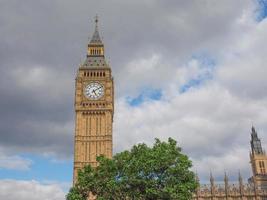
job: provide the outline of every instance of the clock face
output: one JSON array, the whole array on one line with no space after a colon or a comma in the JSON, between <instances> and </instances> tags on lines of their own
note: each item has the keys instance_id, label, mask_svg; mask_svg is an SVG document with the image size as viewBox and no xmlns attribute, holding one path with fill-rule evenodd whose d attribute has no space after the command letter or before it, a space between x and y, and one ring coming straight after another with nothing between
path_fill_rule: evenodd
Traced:
<instances>
[{"instance_id":1,"label":"clock face","mask_svg":"<svg viewBox=\"0 0 267 200\"><path fill-rule=\"evenodd\" d=\"M93 82L89 84L85 87L84 91L84 95L89 99L96 100L101 98L104 94L104 86L101 84L97 82Z\"/></svg>"}]
</instances>

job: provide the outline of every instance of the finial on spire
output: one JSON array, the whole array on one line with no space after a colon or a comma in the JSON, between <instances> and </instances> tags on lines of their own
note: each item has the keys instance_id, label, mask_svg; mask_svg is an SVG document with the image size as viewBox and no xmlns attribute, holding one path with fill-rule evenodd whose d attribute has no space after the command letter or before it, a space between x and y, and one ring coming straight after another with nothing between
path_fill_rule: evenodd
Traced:
<instances>
[{"instance_id":1,"label":"finial on spire","mask_svg":"<svg viewBox=\"0 0 267 200\"><path fill-rule=\"evenodd\" d=\"M97 28L98 25L98 15L96 13L95 20L95 24Z\"/></svg>"},{"instance_id":2,"label":"finial on spire","mask_svg":"<svg viewBox=\"0 0 267 200\"><path fill-rule=\"evenodd\" d=\"M98 31L98 25L99 19L97 14L95 17L95 30L92 37L90 41L90 43L92 43L97 44L95 43L103 45Z\"/></svg>"},{"instance_id":3,"label":"finial on spire","mask_svg":"<svg viewBox=\"0 0 267 200\"><path fill-rule=\"evenodd\" d=\"M255 133L256 132L255 129L254 125L252 125L252 133Z\"/></svg>"}]
</instances>

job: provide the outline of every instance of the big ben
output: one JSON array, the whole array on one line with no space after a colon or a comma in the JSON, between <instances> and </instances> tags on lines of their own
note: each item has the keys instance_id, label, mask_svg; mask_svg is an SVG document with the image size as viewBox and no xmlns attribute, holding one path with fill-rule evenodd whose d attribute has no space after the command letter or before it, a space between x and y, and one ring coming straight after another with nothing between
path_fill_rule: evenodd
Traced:
<instances>
[{"instance_id":1,"label":"big ben","mask_svg":"<svg viewBox=\"0 0 267 200\"><path fill-rule=\"evenodd\" d=\"M96 159L100 154L110 158L112 157L112 128L114 108L114 92L113 79L110 66L106 62L104 54L104 45L100 37L98 29L98 20L96 16L95 23L95 30L93 35L88 44L87 55L84 63L80 65L77 73L75 87L75 136L74 159L74 171L73 178L74 184L77 179L77 171L87 165L91 165L92 167L96 167L97 163Z\"/></svg>"}]
</instances>

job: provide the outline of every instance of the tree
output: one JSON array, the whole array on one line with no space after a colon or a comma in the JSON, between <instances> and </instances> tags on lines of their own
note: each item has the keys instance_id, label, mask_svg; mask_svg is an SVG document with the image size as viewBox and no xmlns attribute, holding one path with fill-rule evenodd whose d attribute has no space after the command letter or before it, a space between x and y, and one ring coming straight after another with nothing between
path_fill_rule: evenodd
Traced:
<instances>
[{"instance_id":1,"label":"tree","mask_svg":"<svg viewBox=\"0 0 267 200\"><path fill-rule=\"evenodd\" d=\"M145 144L140 144L133 146L131 150L122 152L117 154L111 159L101 156L96 159L99 163L98 167L94 168L87 166L82 170L79 171L77 182L67 195L67 200L85 200L88 196L89 192L97 196L98 200L167 200L172 200L176 199L181 200L186 200L191 199L192 195L196 188L197 184L194 173L190 169L193 165L186 155L181 153L181 148L177 146L177 142L169 137L168 142L162 142L156 138L153 147L150 147Z\"/></svg>"}]
</instances>

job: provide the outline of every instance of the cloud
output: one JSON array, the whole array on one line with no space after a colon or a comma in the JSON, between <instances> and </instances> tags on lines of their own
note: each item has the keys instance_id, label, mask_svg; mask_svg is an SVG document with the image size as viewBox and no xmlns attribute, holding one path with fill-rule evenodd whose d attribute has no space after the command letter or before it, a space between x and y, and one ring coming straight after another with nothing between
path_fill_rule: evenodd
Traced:
<instances>
[{"instance_id":1,"label":"cloud","mask_svg":"<svg viewBox=\"0 0 267 200\"><path fill-rule=\"evenodd\" d=\"M2 110L2 119L0 123L0 129L2 133L0 144L7 153L25 152L44 153L55 153L59 156L70 157L72 149L72 139L74 128L73 118L74 114L71 109L73 104L71 97L75 94L68 88L74 88L74 82L68 73L64 72L58 73L58 71L47 66L30 65L32 66L17 66L8 71L3 72L4 76L0 81L0 89L3 95L0 102ZM8 88L5 83L12 82Z\"/></svg>"},{"instance_id":2,"label":"cloud","mask_svg":"<svg viewBox=\"0 0 267 200\"><path fill-rule=\"evenodd\" d=\"M29 159L24 158L20 156L11 156L5 155L1 153L0 154L0 169L18 170L29 170L33 162Z\"/></svg>"},{"instance_id":3,"label":"cloud","mask_svg":"<svg viewBox=\"0 0 267 200\"><path fill-rule=\"evenodd\" d=\"M221 153L225 150L224 145L228 143L242 142L248 146L249 134L249 127L252 121L260 121L261 117L266 115L267 110L263 108L261 102L257 104L251 103L233 96L226 90L215 84L208 82L206 86L198 89L192 89L186 93L178 94L170 99L166 99L144 102L140 107L133 107L126 102L123 98L116 105L117 111L115 115L115 133L118 134L114 141L117 147L127 148L136 142L141 141L149 142L154 137L158 137L162 138L172 136L179 140L183 147L192 151L193 154L201 152L204 156L211 153L209 149L214 148L215 153L217 148ZM127 134L123 134L120 130L126 130ZM131 143L124 142L128 140ZM245 134L247 137L243 137Z\"/></svg>"},{"instance_id":4,"label":"cloud","mask_svg":"<svg viewBox=\"0 0 267 200\"><path fill-rule=\"evenodd\" d=\"M254 122L265 145L267 140L264 134L267 130L266 93L266 47L265 43L266 27L266 18L256 21L258 4L253 0L197 1L193 0L183 1L137 1L113 0L104 2L80 0L76 1L62 0L55 1L49 0L41 2L30 0L25 3L17 1L2 1L0 8L0 90L1 98L0 129L1 137L0 144L4 152L13 155L26 152L41 154L51 154L65 158L70 158L73 150L74 118L73 102L75 73L81 60L85 58L87 38L93 31L93 17L97 12L100 16L100 28L106 48L106 57L111 64L115 81L116 100L114 130L114 143L116 152L128 148L136 142L152 143L154 137L165 138L170 136L174 137L195 162L198 168L204 169L206 160L209 164L206 169L216 167L214 163L226 161L233 151L236 158L244 153L244 149L249 150L249 127ZM156 101L151 97L141 99L142 103L132 108L127 99L135 99L143 95L144 91L159 91L161 95ZM250 167L245 161L240 167L247 174ZM230 162L224 168L235 169L235 165ZM212 62L204 63L205 59ZM204 170L200 170L204 177Z\"/></svg>"},{"instance_id":5,"label":"cloud","mask_svg":"<svg viewBox=\"0 0 267 200\"><path fill-rule=\"evenodd\" d=\"M231 148L231 149L232 150L224 152L224 154L217 156L209 156L198 158L193 159L193 163L194 165L193 170L200 174L200 177L202 181L209 180L210 173L211 171L213 175L217 181L222 181L225 173L227 174L230 180L236 182L238 179L238 175L239 171L243 177L245 174L245 179L246 179L252 175L251 169L247 167L249 162L248 149L246 148L239 147Z\"/></svg>"},{"instance_id":6,"label":"cloud","mask_svg":"<svg viewBox=\"0 0 267 200\"><path fill-rule=\"evenodd\" d=\"M208 86L195 90L191 90L185 93L178 95L170 100L159 100L143 102L142 106L136 107L132 107L122 98L116 105L117 111L115 115L114 140L115 152L130 148L133 144L143 142L150 144L153 142L152 138L159 138L165 140L169 137L176 139L183 150L193 160L194 167L199 173L200 177L205 180L211 169L217 177L222 178L224 171L228 172L235 177L240 169L245 177L249 177L251 171L249 162L250 140L250 126L253 120L257 122L257 126L264 127L266 123L267 110L265 106L267 101L256 103L232 96L228 91L216 85L211 86L209 82ZM262 138L263 146L266 146L266 138L262 128L258 135Z\"/></svg>"},{"instance_id":7,"label":"cloud","mask_svg":"<svg viewBox=\"0 0 267 200\"><path fill-rule=\"evenodd\" d=\"M267 82L265 76L267 70L265 64L267 61L266 56L267 50L266 45L264 45L265 36L267 33L266 29L267 25L267 20L257 23L240 36L240 39L235 42L231 47L231 51L226 52L223 61L218 67L216 78L223 86L228 88L234 95L238 95L244 98L250 98L259 99L266 98L266 93L264 92L267 88Z\"/></svg>"},{"instance_id":8,"label":"cloud","mask_svg":"<svg viewBox=\"0 0 267 200\"><path fill-rule=\"evenodd\" d=\"M30 181L7 180L6 180L0 180L0 186L1 184L0 193L0 199L11 200L17 199L26 200L61 200L65 199L65 192L64 192L59 184L43 184L34 180Z\"/></svg>"},{"instance_id":9,"label":"cloud","mask_svg":"<svg viewBox=\"0 0 267 200\"><path fill-rule=\"evenodd\" d=\"M186 153L194 160L195 169L199 169L200 177L207 181L209 169L215 171L217 177L222 181L224 169L234 177L239 168L249 178L251 171L248 156L250 150L249 141L249 127L253 122L260 129L259 134L262 138L263 146L267 145L265 136L267 111L266 88L267 83L265 76L267 70L265 66L266 50L265 44L266 20L259 22L254 21L252 13L254 6L250 9L244 9L237 18L232 20L233 29L227 29L226 35L220 39L216 37L216 47L208 43L203 45L204 54L215 59L215 66L208 68L201 67L201 61L196 58L190 60L185 64L178 66L172 64L169 68L172 72L163 85L151 84L162 89L163 99L145 102L139 107L132 107L121 97L117 103L117 114L115 120L115 143L118 151L128 148L136 142L152 142L151 138L158 137L164 139L170 136L178 140ZM154 65L165 67L165 55ZM186 87L185 93L178 93L177 88ZM204 77L201 82L193 83L200 77ZM165 73L160 73L161 77L158 81L165 78ZM120 130L126 130L124 135ZM143 73L147 73L145 67ZM137 83L142 85L141 80ZM209 49L213 49L212 53ZM209 75L205 78L205 74Z\"/></svg>"}]
</instances>

